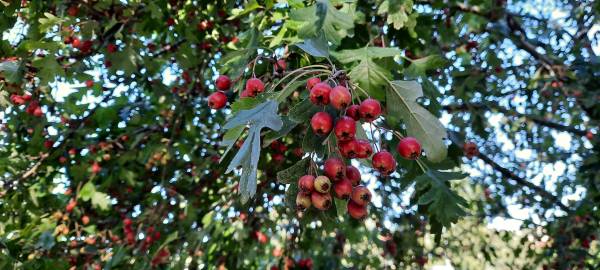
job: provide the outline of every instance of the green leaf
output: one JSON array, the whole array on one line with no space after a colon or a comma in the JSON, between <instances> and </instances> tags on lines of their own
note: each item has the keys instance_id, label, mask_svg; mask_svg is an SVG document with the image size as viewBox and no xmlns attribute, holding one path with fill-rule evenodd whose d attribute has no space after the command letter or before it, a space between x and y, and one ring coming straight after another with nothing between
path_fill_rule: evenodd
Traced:
<instances>
[{"instance_id":1,"label":"green leaf","mask_svg":"<svg viewBox=\"0 0 600 270\"><path fill-rule=\"evenodd\" d=\"M303 123L309 121L312 116L319 110L319 107L315 106L308 98L298 103L290 109L288 113L288 117L293 121L297 123Z\"/></svg>"},{"instance_id":2,"label":"green leaf","mask_svg":"<svg viewBox=\"0 0 600 270\"><path fill-rule=\"evenodd\" d=\"M336 198L334 198L334 202L337 213L338 216L343 217L343 216L347 216L347 206L348 202L347 200L343 200Z\"/></svg>"},{"instance_id":3,"label":"green leaf","mask_svg":"<svg viewBox=\"0 0 600 270\"><path fill-rule=\"evenodd\" d=\"M240 126L230 129L224 134L223 139L221 144L226 146L227 147L224 153L221 157L220 162L222 162L225 157L229 151L230 151L245 129L245 126L241 125Z\"/></svg>"},{"instance_id":4,"label":"green leaf","mask_svg":"<svg viewBox=\"0 0 600 270\"><path fill-rule=\"evenodd\" d=\"M239 189L242 203L246 203L256 193L257 169L261 149L260 138L261 129L266 127L276 131L281 130L283 123L277 112L278 104L275 100L269 100L249 110L241 110L224 125L224 129L230 129L242 126L249 126L248 132L248 136L241 147L228 166L226 173L229 173L239 166L242 166L242 172L240 180Z\"/></svg>"},{"instance_id":5,"label":"green leaf","mask_svg":"<svg viewBox=\"0 0 600 270\"><path fill-rule=\"evenodd\" d=\"M245 41L241 46L242 49L233 52L229 52L221 61L225 67L222 71L225 73L229 73L229 76L234 78L240 76L244 71L249 61L256 55L258 47L258 42L260 37L260 33L257 28L252 28L242 35L243 40Z\"/></svg>"},{"instance_id":6,"label":"green leaf","mask_svg":"<svg viewBox=\"0 0 600 270\"><path fill-rule=\"evenodd\" d=\"M443 140L447 137L446 129L436 117L416 102L417 98L422 97L423 93L421 86L415 81L392 81L388 89L386 99L388 114L388 119L391 125L398 125L398 118L403 119L407 129L407 134L418 139L423 147L428 159L432 162L439 162L445 159L447 155L447 148Z\"/></svg>"},{"instance_id":7,"label":"green leaf","mask_svg":"<svg viewBox=\"0 0 600 270\"><path fill-rule=\"evenodd\" d=\"M36 59L32 62L33 66L39 69L38 75L40 79L40 85L46 85L54 81L56 77L65 77L65 71L56 60L56 58L51 56L48 56Z\"/></svg>"},{"instance_id":8,"label":"green leaf","mask_svg":"<svg viewBox=\"0 0 600 270\"><path fill-rule=\"evenodd\" d=\"M329 55L329 50L327 40L326 40L324 35L322 34L318 36L313 38L309 38L305 39L303 43L294 44L309 54L316 57L328 57Z\"/></svg>"},{"instance_id":9,"label":"green leaf","mask_svg":"<svg viewBox=\"0 0 600 270\"><path fill-rule=\"evenodd\" d=\"M388 79L392 76L390 71L375 62L375 59L395 56L400 54L400 51L396 48L363 47L365 48L350 50L344 50L332 55L342 63L352 63L358 61L360 61L358 65L354 66L349 73L350 78L357 82L361 88L365 89L369 94L371 96L377 99L383 99L386 93L382 91Z\"/></svg>"},{"instance_id":10,"label":"green leaf","mask_svg":"<svg viewBox=\"0 0 600 270\"><path fill-rule=\"evenodd\" d=\"M412 16L411 14L413 10L413 0L386 0L381 3L378 9L377 14L382 15L387 15L387 23L393 26L394 29L398 30L404 27L408 28L409 32L411 32L411 36L415 37L417 35L413 35L416 24L416 16Z\"/></svg>"},{"instance_id":11,"label":"green leaf","mask_svg":"<svg viewBox=\"0 0 600 270\"><path fill-rule=\"evenodd\" d=\"M52 231L44 231L40 236L40 237L37 243L36 242L36 247L45 250L49 250L55 245L55 241Z\"/></svg>"},{"instance_id":12,"label":"green leaf","mask_svg":"<svg viewBox=\"0 0 600 270\"><path fill-rule=\"evenodd\" d=\"M12 83L19 83L21 80L22 75L23 71L21 67L21 62L19 61L5 61L1 63L0 64L0 72L6 80L7 82Z\"/></svg>"},{"instance_id":13,"label":"green leaf","mask_svg":"<svg viewBox=\"0 0 600 270\"><path fill-rule=\"evenodd\" d=\"M407 74L413 76L424 76L426 71L444 67L446 64L446 59L439 55L431 55L429 56L413 60L409 66L406 71Z\"/></svg>"},{"instance_id":14,"label":"green leaf","mask_svg":"<svg viewBox=\"0 0 600 270\"><path fill-rule=\"evenodd\" d=\"M43 17L38 20L40 24L39 28L40 32L48 32L50 28L54 26L55 25L62 23L64 20L48 12L44 13L45 18Z\"/></svg>"},{"instance_id":15,"label":"green leaf","mask_svg":"<svg viewBox=\"0 0 600 270\"><path fill-rule=\"evenodd\" d=\"M297 183L298 178L306 174L307 170L310 160L311 159L307 157L299 161L295 164L284 170L278 172L277 174L277 178L278 182L285 184Z\"/></svg>"},{"instance_id":16,"label":"green leaf","mask_svg":"<svg viewBox=\"0 0 600 270\"><path fill-rule=\"evenodd\" d=\"M274 141L286 135L299 124L295 122L290 120L289 117L285 116L281 118L283 122L283 127L278 131L272 131L266 134L263 139L263 148L267 147Z\"/></svg>"},{"instance_id":17,"label":"green leaf","mask_svg":"<svg viewBox=\"0 0 600 270\"><path fill-rule=\"evenodd\" d=\"M419 197L418 204L428 206L428 213L444 226L449 226L463 216L467 214L464 209L467 205L466 200L451 190L447 182L453 180L461 180L468 176L458 172L451 172L435 171L430 169L422 175L416 178L417 188L419 190L426 190L426 192Z\"/></svg>"},{"instance_id":18,"label":"green leaf","mask_svg":"<svg viewBox=\"0 0 600 270\"><path fill-rule=\"evenodd\" d=\"M91 201L92 205L101 209L104 210L108 209L110 202L108 195L105 193L97 191L95 185L89 180L82 188L79 193L79 198L85 201Z\"/></svg>"},{"instance_id":19,"label":"green leaf","mask_svg":"<svg viewBox=\"0 0 600 270\"><path fill-rule=\"evenodd\" d=\"M333 43L335 45L339 45L343 39L354 26L353 18L348 14L340 11L333 6L329 1L323 0L318 0L316 4L312 6L300 9L293 10L290 14L290 19L297 21L302 22L300 29L298 31L298 36L305 39L308 38L316 37L321 34L323 34L326 40Z\"/></svg>"}]
</instances>

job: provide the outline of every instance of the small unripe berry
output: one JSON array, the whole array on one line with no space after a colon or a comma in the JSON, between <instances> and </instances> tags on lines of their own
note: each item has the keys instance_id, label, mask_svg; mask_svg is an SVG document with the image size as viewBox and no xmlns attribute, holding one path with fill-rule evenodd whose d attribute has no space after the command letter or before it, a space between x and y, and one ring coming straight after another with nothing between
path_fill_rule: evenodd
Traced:
<instances>
[{"instance_id":1,"label":"small unripe berry","mask_svg":"<svg viewBox=\"0 0 600 270\"><path fill-rule=\"evenodd\" d=\"M300 177L298 181L298 186L300 189L301 190L307 193L313 192L314 188L315 177L311 175L305 175L301 177Z\"/></svg>"},{"instance_id":2,"label":"small unripe berry","mask_svg":"<svg viewBox=\"0 0 600 270\"><path fill-rule=\"evenodd\" d=\"M351 182L352 186L356 186L360 183L361 179L360 171L355 167L351 165L348 165L346 168L346 178Z\"/></svg>"},{"instance_id":3,"label":"small unripe berry","mask_svg":"<svg viewBox=\"0 0 600 270\"><path fill-rule=\"evenodd\" d=\"M331 130L333 125L333 121L331 116L328 113L324 112L317 112L311 119L311 125L312 129L315 134L323 136L328 134Z\"/></svg>"},{"instance_id":4,"label":"small unripe berry","mask_svg":"<svg viewBox=\"0 0 600 270\"><path fill-rule=\"evenodd\" d=\"M401 156L406 159L414 160L418 158L421 154L421 145L420 143L416 138L412 137L406 137L402 139L401 139L397 146L397 150L400 155Z\"/></svg>"},{"instance_id":5,"label":"small unripe berry","mask_svg":"<svg viewBox=\"0 0 600 270\"><path fill-rule=\"evenodd\" d=\"M381 112L381 106L379 102L379 101L370 98L361 102L359 109L360 117L369 122L373 121L374 120L380 116Z\"/></svg>"},{"instance_id":6,"label":"small unripe berry","mask_svg":"<svg viewBox=\"0 0 600 270\"><path fill-rule=\"evenodd\" d=\"M346 200L351 197L352 191L352 185L351 181L345 178L337 182L335 182L333 187L336 197L340 199Z\"/></svg>"},{"instance_id":7,"label":"small unripe berry","mask_svg":"<svg viewBox=\"0 0 600 270\"><path fill-rule=\"evenodd\" d=\"M355 203L351 200L350 200L347 205L348 213L352 218L360 220L366 217L368 213L367 210L366 206L362 206Z\"/></svg>"},{"instance_id":8,"label":"small unripe berry","mask_svg":"<svg viewBox=\"0 0 600 270\"><path fill-rule=\"evenodd\" d=\"M256 78L251 78L246 82L246 86L245 89L250 95L251 96L255 96L259 93L262 93L264 90L264 84L260 79Z\"/></svg>"},{"instance_id":9,"label":"small unripe berry","mask_svg":"<svg viewBox=\"0 0 600 270\"><path fill-rule=\"evenodd\" d=\"M323 194L318 192L314 192L312 193L311 194L311 199L312 205L316 208L320 210L326 210L330 207L332 203L331 204L332 199L330 194L329 193Z\"/></svg>"},{"instance_id":10,"label":"small unripe berry","mask_svg":"<svg viewBox=\"0 0 600 270\"><path fill-rule=\"evenodd\" d=\"M326 83L319 83L315 85L314 85L310 91L310 99L313 104L318 105L326 105L330 103L329 96L329 95L331 91L331 87Z\"/></svg>"},{"instance_id":11,"label":"small unripe berry","mask_svg":"<svg viewBox=\"0 0 600 270\"><path fill-rule=\"evenodd\" d=\"M391 173L395 170L396 164L396 162L391 153L388 152L384 150L383 150L373 155L372 159L372 163L373 167L381 173L385 175L387 175Z\"/></svg>"},{"instance_id":12,"label":"small unripe berry","mask_svg":"<svg viewBox=\"0 0 600 270\"><path fill-rule=\"evenodd\" d=\"M331 183L330 179L326 176L319 176L315 179L314 184L314 188L317 192L322 193L328 193L331 187Z\"/></svg>"},{"instance_id":13,"label":"small unripe berry","mask_svg":"<svg viewBox=\"0 0 600 270\"><path fill-rule=\"evenodd\" d=\"M208 99L208 105L213 109L219 109L223 108L226 104L227 100L227 98L226 94L220 91L219 91L210 95Z\"/></svg>"},{"instance_id":14,"label":"small unripe berry","mask_svg":"<svg viewBox=\"0 0 600 270\"><path fill-rule=\"evenodd\" d=\"M296 199L296 204L297 210L301 211L305 211L306 209L310 208L312 204L311 199L310 193L306 193L301 191L302 192L298 192Z\"/></svg>"},{"instance_id":15,"label":"small unripe berry","mask_svg":"<svg viewBox=\"0 0 600 270\"><path fill-rule=\"evenodd\" d=\"M308 78L306 86L307 90L311 90L315 85L321 82L320 78L316 77L314 77L309 79Z\"/></svg>"},{"instance_id":16,"label":"small unripe berry","mask_svg":"<svg viewBox=\"0 0 600 270\"><path fill-rule=\"evenodd\" d=\"M331 91L329 97L332 106L337 109L340 110L344 108L350 104L351 100L351 95L349 91L346 87L340 86L335 86Z\"/></svg>"},{"instance_id":17,"label":"small unripe berry","mask_svg":"<svg viewBox=\"0 0 600 270\"><path fill-rule=\"evenodd\" d=\"M336 122L334 130L336 137L339 141L349 141L353 139L354 139L356 131L356 123L352 118L345 116L343 116Z\"/></svg>"},{"instance_id":18,"label":"small unripe berry","mask_svg":"<svg viewBox=\"0 0 600 270\"><path fill-rule=\"evenodd\" d=\"M231 86L231 81L229 77L225 75L221 75L216 79L215 84L217 89L223 91L228 90Z\"/></svg>"},{"instance_id":19,"label":"small unripe berry","mask_svg":"<svg viewBox=\"0 0 600 270\"><path fill-rule=\"evenodd\" d=\"M350 105L346 110L346 116L350 117L356 121L359 121L360 119L360 114L359 110L360 106L358 105Z\"/></svg>"},{"instance_id":20,"label":"small unripe berry","mask_svg":"<svg viewBox=\"0 0 600 270\"><path fill-rule=\"evenodd\" d=\"M351 195L351 200L357 204L363 206L368 204L371 200L371 192L364 186L360 186L360 185L353 188Z\"/></svg>"},{"instance_id":21,"label":"small unripe berry","mask_svg":"<svg viewBox=\"0 0 600 270\"><path fill-rule=\"evenodd\" d=\"M343 161L338 158L330 158L325 161L324 166L324 172L326 176L334 180L338 180L344 177L345 170L346 166L344 165Z\"/></svg>"}]
</instances>

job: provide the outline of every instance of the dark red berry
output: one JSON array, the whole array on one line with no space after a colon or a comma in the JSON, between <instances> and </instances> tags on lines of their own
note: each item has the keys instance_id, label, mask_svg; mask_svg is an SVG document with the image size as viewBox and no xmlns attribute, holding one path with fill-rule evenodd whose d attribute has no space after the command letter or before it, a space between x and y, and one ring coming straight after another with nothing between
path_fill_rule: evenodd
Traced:
<instances>
[{"instance_id":1,"label":"dark red berry","mask_svg":"<svg viewBox=\"0 0 600 270\"><path fill-rule=\"evenodd\" d=\"M340 179L345 176L344 175L346 167L342 160L338 158L333 157L326 160L324 164L324 174L330 178L335 181Z\"/></svg>"},{"instance_id":2,"label":"dark red berry","mask_svg":"<svg viewBox=\"0 0 600 270\"><path fill-rule=\"evenodd\" d=\"M221 75L216 79L215 84L217 89L223 91L230 89L231 85L231 81L229 77L225 75Z\"/></svg>"},{"instance_id":3,"label":"dark red berry","mask_svg":"<svg viewBox=\"0 0 600 270\"><path fill-rule=\"evenodd\" d=\"M313 104L318 105L325 105L329 104L330 100L329 99L329 95L331 91L331 87L328 84L324 83L319 83L315 85L314 85L310 91L310 99Z\"/></svg>"},{"instance_id":4,"label":"dark red berry","mask_svg":"<svg viewBox=\"0 0 600 270\"><path fill-rule=\"evenodd\" d=\"M301 177L300 177L298 181L298 186L300 189L301 190L308 193L312 192L314 189L314 187L315 177L311 175L305 175Z\"/></svg>"},{"instance_id":5,"label":"dark red berry","mask_svg":"<svg viewBox=\"0 0 600 270\"><path fill-rule=\"evenodd\" d=\"M223 108L226 104L227 100L227 96L223 92L219 91L210 95L208 99L208 105L213 109L219 109Z\"/></svg>"},{"instance_id":6,"label":"dark red berry","mask_svg":"<svg viewBox=\"0 0 600 270\"><path fill-rule=\"evenodd\" d=\"M360 140L356 140L356 149L355 147L356 153L356 158L368 158L371 156L373 152L372 147L369 141L364 139L358 139Z\"/></svg>"},{"instance_id":7,"label":"dark red berry","mask_svg":"<svg viewBox=\"0 0 600 270\"><path fill-rule=\"evenodd\" d=\"M340 199L346 200L351 197L352 191L352 185L351 181L345 178L337 182L335 182L333 187L336 197Z\"/></svg>"},{"instance_id":8,"label":"dark red berry","mask_svg":"<svg viewBox=\"0 0 600 270\"><path fill-rule=\"evenodd\" d=\"M260 79L256 78L251 78L246 82L246 86L245 89L250 95L251 96L255 96L259 93L263 92L265 87L263 82Z\"/></svg>"},{"instance_id":9,"label":"dark red berry","mask_svg":"<svg viewBox=\"0 0 600 270\"><path fill-rule=\"evenodd\" d=\"M356 121L359 121L360 119L360 114L359 110L360 106L358 105L350 105L346 110L346 116L350 117Z\"/></svg>"},{"instance_id":10,"label":"dark red berry","mask_svg":"<svg viewBox=\"0 0 600 270\"><path fill-rule=\"evenodd\" d=\"M351 182L352 186L356 186L360 183L361 179L360 171L355 167L351 165L348 165L346 168L346 178Z\"/></svg>"},{"instance_id":11,"label":"dark red berry","mask_svg":"<svg viewBox=\"0 0 600 270\"><path fill-rule=\"evenodd\" d=\"M333 121L331 116L328 113L324 112L317 112L311 119L311 125L312 129L315 134L323 136L328 134L331 130L333 125Z\"/></svg>"},{"instance_id":12,"label":"dark red berry","mask_svg":"<svg viewBox=\"0 0 600 270\"><path fill-rule=\"evenodd\" d=\"M373 167L381 173L385 175L387 175L391 173L395 170L396 164L396 162L394 158L390 152L383 150L373 155L372 159L372 163Z\"/></svg>"},{"instance_id":13,"label":"dark red berry","mask_svg":"<svg viewBox=\"0 0 600 270\"><path fill-rule=\"evenodd\" d=\"M338 141L349 141L353 139L354 139L356 131L356 123L352 118L345 116L343 116L336 122L334 130L336 137Z\"/></svg>"},{"instance_id":14,"label":"dark red berry","mask_svg":"<svg viewBox=\"0 0 600 270\"><path fill-rule=\"evenodd\" d=\"M330 102L333 107L339 110L340 110L346 107L350 104L351 100L351 95L349 91L346 87L340 86L335 86L331 91L329 97Z\"/></svg>"},{"instance_id":15,"label":"dark red berry","mask_svg":"<svg viewBox=\"0 0 600 270\"><path fill-rule=\"evenodd\" d=\"M351 195L351 200L357 204L363 206L368 204L371 200L371 192L364 186L360 186L360 185L353 188Z\"/></svg>"},{"instance_id":16,"label":"dark red berry","mask_svg":"<svg viewBox=\"0 0 600 270\"><path fill-rule=\"evenodd\" d=\"M352 218L360 220L366 217L368 213L367 210L366 206L362 206L358 204L354 203L351 199L347 205L348 213Z\"/></svg>"},{"instance_id":17,"label":"dark red berry","mask_svg":"<svg viewBox=\"0 0 600 270\"><path fill-rule=\"evenodd\" d=\"M379 102L379 101L370 98L361 102L359 109L360 117L369 122L373 121L374 120L380 116L381 112L381 106Z\"/></svg>"},{"instance_id":18,"label":"dark red berry","mask_svg":"<svg viewBox=\"0 0 600 270\"><path fill-rule=\"evenodd\" d=\"M421 154L421 145L420 143L416 138L412 137L406 137L402 139L401 139L397 146L397 150L400 155L401 156L406 159L414 160L418 158Z\"/></svg>"},{"instance_id":19,"label":"dark red berry","mask_svg":"<svg viewBox=\"0 0 600 270\"><path fill-rule=\"evenodd\" d=\"M358 144L356 140L351 140L344 142L340 142L338 143L339 149L342 155L346 158L351 158L349 159L356 158L357 154Z\"/></svg>"},{"instance_id":20,"label":"dark red berry","mask_svg":"<svg viewBox=\"0 0 600 270\"><path fill-rule=\"evenodd\" d=\"M309 79L308 78L306 86L307 90L311 90L315 85L321 82L320 78L316 77L314 77Z\"/></svg>"},{"instance_id":21,"label":"dark red berry","mask_svg":"<svg viewBox=\"0 0 600 270\"><path fill-rule=\"evenodd\" d=\"M320 210L326 210L330 207L332 203L331 204L332 199L330 194L328 193L325 194L317 192L313 192L312 194L311 192L311 199L312 205L316 208Z\"/></svg>"}]
</instances>

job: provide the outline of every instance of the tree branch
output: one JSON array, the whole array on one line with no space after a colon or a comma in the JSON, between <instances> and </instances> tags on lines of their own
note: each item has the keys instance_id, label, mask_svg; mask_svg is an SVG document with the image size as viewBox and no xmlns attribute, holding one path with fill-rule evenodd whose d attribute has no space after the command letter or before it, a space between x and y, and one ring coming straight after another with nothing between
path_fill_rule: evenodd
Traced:
<instances>
[{"instance_id":1,"label":"tree branch","mask_svg":"<svg viewBox=\"0 0 600 270\"><path fill-rule=\"evenodd\" d=\"M503 167L491 158L484 154L480 152L476 155L479 158L495 170L501 173L501 175L507 178L515 181L518 185L526 187L559 206L562 210L566 212L570 212L570 208L563 204L558 197L549 192L543 188L536 185L530 182L526 179L517 175L514 171ZM450 132L449 137L452 142L462 148L464 143L457 138L457 134L454 132Z\"/></svg>"}]
</instances>

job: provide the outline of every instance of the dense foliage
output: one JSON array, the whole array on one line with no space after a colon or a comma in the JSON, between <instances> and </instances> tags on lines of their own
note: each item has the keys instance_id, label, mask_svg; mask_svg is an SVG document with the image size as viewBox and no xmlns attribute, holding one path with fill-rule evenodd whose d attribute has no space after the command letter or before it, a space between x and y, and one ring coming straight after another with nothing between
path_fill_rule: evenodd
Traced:
<instances>
[{"instance_id":1,"label":"dense foliage","mask_svg":"<svg viewBox=\"0 0 600 270\"><path fill-rule=\"evenodd\" d=\"M600 222L600 145L598 136L600 119L599 3L592 1L414 0L144 1L87 0L83 1L0 1L0 242L0 269L394 269L421 268L436 264L451 264L457 268L600 269L597 235ZM518 231L498 231L493 226L518 219Z\"/></svg>"}]
</instances>

